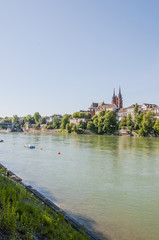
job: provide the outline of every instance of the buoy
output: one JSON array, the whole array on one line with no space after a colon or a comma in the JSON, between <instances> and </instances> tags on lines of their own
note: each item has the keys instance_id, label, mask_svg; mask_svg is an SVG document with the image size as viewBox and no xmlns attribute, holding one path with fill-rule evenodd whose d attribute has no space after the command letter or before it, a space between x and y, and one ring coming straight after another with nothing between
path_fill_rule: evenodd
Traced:
<instances>
[{"instance_id":1,"label":"buoy","mask_svg":"<svg viewBox=\"0 0 159 240\"><path fill-rule=\"evenodd\" d=\"M40 150L43 150L41 147Z\"/></svg>"},{"instance_id":2,"label":"buoy","mask_svg":"<svg viewBox=\"0 0 159 240\"><path fill-rule=\"evenodd\" d=\"M57 153L60 155L60 152Z\"/></svg>"}]
</instances>

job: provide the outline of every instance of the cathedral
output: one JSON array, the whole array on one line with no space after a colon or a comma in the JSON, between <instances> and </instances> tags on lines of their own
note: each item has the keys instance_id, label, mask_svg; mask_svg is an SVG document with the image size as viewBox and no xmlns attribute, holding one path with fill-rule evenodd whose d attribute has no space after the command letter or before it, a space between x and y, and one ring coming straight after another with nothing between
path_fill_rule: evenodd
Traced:
<instances>
[{"instance_id":1,"label":"cathedral","mask_svg":"<svg viewBox=\"0 0 159 240\"><path fill-rule=\"evenodd\" d=\"M121 92L121 88L119 86L119 90L118 97L115 93L115 88L114 90L111 104L107 104L103 102L99 103L94 103L94 101L88 109L88 112L90 112L92 117L93 116L96 114L100 114L98 113L103 110L106 111L108 110L117 112L119 109L123 108L123 100Z\"/></svg>"},{"instance_id":2,"label":"cathedral","mask_svg":"<svg viewBox=\"0 0 159 240\"><path fill-rule=\"evenodd\" d=\"M116 105L118 109L123 108L123 100L120 87L119 86L119 91L118 95L119 96L115 95L115 88L114 90L112 100L112 104L115 104Z\"/></svg>"}]
</instances>

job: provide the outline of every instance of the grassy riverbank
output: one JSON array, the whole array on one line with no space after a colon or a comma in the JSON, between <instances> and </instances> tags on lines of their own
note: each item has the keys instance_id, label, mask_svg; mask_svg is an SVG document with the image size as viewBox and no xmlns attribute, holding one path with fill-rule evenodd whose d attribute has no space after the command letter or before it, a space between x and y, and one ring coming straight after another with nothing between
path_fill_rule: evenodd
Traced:
<instances>
[{"instance_id":1,"label":"grassy riverbank","mask_svg":"<svg viewBox=\"0 0 159 240\"><path fill-rule=\"evenodd\" d=\"M52 239L67 240L76 239L83 240L90 239L83 234L75 230L71 225L66 222L62 213L58 214L51 209L47 206L37 199L29 192L18 183L10 179L7 175L6 171L0 167L0 232L8 239L26 239L24 240L35 239L37 240L42 239Z\"/></svg>"}]
</instances>

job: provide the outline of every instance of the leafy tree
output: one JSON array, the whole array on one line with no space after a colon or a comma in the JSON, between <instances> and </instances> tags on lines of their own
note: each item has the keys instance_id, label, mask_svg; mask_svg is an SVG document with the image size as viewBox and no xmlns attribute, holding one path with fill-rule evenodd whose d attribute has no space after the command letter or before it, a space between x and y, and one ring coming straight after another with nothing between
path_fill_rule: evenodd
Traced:
<instances>
[{"instance_id":1,"label":"leafy tree","mask_svg":"<svg viewBox=\"0 0 159 240\"><path fill-rule=\"evenodd\" d=\"M68 133L71 133L71 129L72 127L68 122L66 125L66 129Z\"/></svg>"},{"instance_id":2,"label":"leafy tree","mask_svg":"<svg viewBox=\"0 0 159 240\"><path fill-rule=\"evenodd\" d=\"M136 102L134 109L134 114L137 114L138 112L138 104Z\"/></svg>"},{"instance_id":3,"label":"leafy tree","mask_svg":"<svg viewBox=\"0 0 159 240\"><path fill-rule=\"evenodd\" d=\"M142 122L144 114L145 113L140 113L139 115L135 115L134 118L134 129L138 130L139 129L142 127Z\"/></svg>"},{"instance_id":4,"label":"leafy tree","mask_svg":"<svg viewBox=\"0 0 159 240\"><path fill-rule=\"evenodd\" d=\"M6 117L2 119L0 123L6 123L4 124L11 123L12 123L12 118Z\"/></svg>"},{"instance_id":5,"label":"leafy tree","mask_svg":"<svg viewBox=\"0 0 159 240\"><path fill-rule=\"evenodd\" d=\"M125 116L124 115L120 123L119 128L121 128L127 126L127 117Z\"/></svg>"},{"instance_id":6,"label":"leafy tree","mask_svg":"<svg viewBox=\"0 0 159 240\"><path fill-rule=\"evenodd\" d=\"M38 113L40 112L35 112L34 115L34 119L36 123L39 122L39 121L41 117L42 116Z\"/></svg>"},{"instance_id":7,"label":"leafy tree","mask_svg":"<svg viewBox=\"0 0 159 240\"><path fill-rule=\"evenodd\" d=\"M60 128L63 129L67 128L66 127L66 124L69 123L70 115L66 114L65 114L62 119L61 122Z\"/></svg>"},{"instance_id":8,"label":"leafy tree","mask_svg":"<svg viewBox=\"0 0 159 240\"><path fill-rule=\"evenodd\" d=\"M26 117L26 121L30 123L31 124L35 124L35 120L34 117L30 116L32 115L27 115Z\"/></svg>"},{"instance_id":9,"label":"leafy tree","mask_svg":"<svg viewBox=\"0 0 159 240\"><path fill-rule=\"evenodd\" d=\"M46 119L47 118L43 117L42 116L40 124L46 124Z\"/></svg>"},{"instance_id":10,"label":"leafy tree","mask_svg":"<svg viewBox=\"0 0 159 240\"><path fill-rule=\"evenodd\" d=\"M60 122L58 118L58 117L55 116L53 119L53 125L54 129L59 129L60 127Z\"/></svg>"},{"instance_id":11,"label":"leafy tree","mask_svg":"<svg viewBox=\"0 0 159 240\"><path fill-rule=\"evenodd\" d=\"M72 127L71 131L72 129L72 132L77 132L77 128L76 124L73 124Z\"/></svg>"},{"instance_id":12,"label":"leafy tree","mask_svg":"<svg viewBox=\"0 0 159 240\"><path fill-rule=\"evenodd\" d=\"M91 117L91 113L80 112L77 112L73 113L74 114L70 117L73 118L85 118L90 119Z\"/></svg>"},{"instance_id":13,"label":"leafy tree","mask_svg":"<svg viewBox=\"0 0 159 240\"><path fill-rule=\"evenodd\" d=\"M159 134L159 119L157 119L154 126L154 129L157 134Z\"/></svg>"},{"instance_id":14,"label":"leafy tree","mask_svg":"<svg viewBox=\"0 0 159 240\"><path fill-rule=\"evenodd\" d=\"M78 124L78 128L86 129L87 125L85 121L84 123L81 119L80 122Z\"/></svg>"},{"instance_id":15,"label":"leafy tree","mask_svg":"<svg viewBox=\"0 0 159 240\"><path fill-rule=\"evenodd\" d=\"M116 114L114 111L106 111L106 113L104 117L103 128L103 132L106 133L111 134L117 129L117 125Z\"/></svg>"},{"instance_id":16,"label":"leafy tree","mask_svg":"<svg viewBox=\"0 0 159 240\"><path fill-rule=\"evenodd\" d=\"M129 113L127 119L127 125L130 131L131 130L132 131L134 124L132 118L131 113Z\"/></svg>"},{"instance_id":17,"label":"leafy tree","mask_svg":"<svg viewBox=\"0 0 159 240\"><path fill-rule=\"evenodd\" d=\"M104 113L103 111L99 112L102 114L98 114L98 134L103 134L104 133L103 129L105 117L104 117L103 113L105 114L105 110Z\"/></svg>"},{"instance_id":18,"label":"leafy tree","mask_svg":"<svg viewBox=\"0 0 159 240\"><path fill-rule=\"evenodd\" d=\"M144 114L142 122L142 128L140 130L139 134L145 136L151 133L154 129L153 129L155 122L155 113L151 111L147 111L146 114Z\"/></svg>"},{"instance_id":19,"label":"leafy tree","mask_svg":"<svg viewBox=\"0 0 159 240\"><path fill-rule=\"evenodd\" d=\"M98 115L94 115L92 119L94 125L97 130L98 130L98 124L99 120L98 119Z\"/></svg>"},{"instance_id":20,"label":"leafy tree","mask_svg":"<svg viewBox=\"0 0 159 240\"><path fill-rule=\"evenodd\" d=\"M103 110L99 112L98 116L100 117L104 116L106 112Z\"/></svg>"},{"instance_id":21,"label":"leafy tree","mask_svg":"<svg viewBox=\"0 0 159 240\"><path fill-rule=\"evenodd\" d=\"M90 120L87 124L87 129L95 133L97 133L97 127L95 127L94 123L91 121Z\"/></svg>"},{"instance_id":22,"label":"leafy tree","mask_svg":"<svg viewBox=\"0 0 159 240\"><path fill-rule=\"evenodd\" d=\"M14 122L14 124L19 122L19 117L17 115L13 115L12 122L13 124Z\"/></svg>"},{"instance_id":23,"label":"leafy tree","mask_svg":"<svg viewBox=\"0 0 159 240\"><path fill-rule=\"evenodd\" d=\"M84 118L91 119L91 113L86 113L85 116L86 117Z\"/></svg>"}]
</instances>

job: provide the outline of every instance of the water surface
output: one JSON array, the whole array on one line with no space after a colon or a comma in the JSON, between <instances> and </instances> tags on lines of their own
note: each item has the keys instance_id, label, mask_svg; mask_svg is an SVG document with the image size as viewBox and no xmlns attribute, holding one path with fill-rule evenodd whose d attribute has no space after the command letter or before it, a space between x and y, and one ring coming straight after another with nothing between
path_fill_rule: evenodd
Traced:
<instances>
[{"instance_id":1,"label":"water surface","mask_svg":"<svg viewBox=\"0 0 159 240\"><path fill-rule=\"evenodd\" d=\"M25 183L30 184L36 188L46 196L53 201L90 230L96 233L101 239L114 240L159 240L159 234L158 224L159 220L159 138L145 138L85 135L52 135L13 133L1 134L0 139L4 139L4 143L0 143L0 162L21 177ZM32 144L37 147L34 149L27 149L23 146L27 144ZM59 156L58 152L62 153Z\"/></svg>"}]
</instances>

